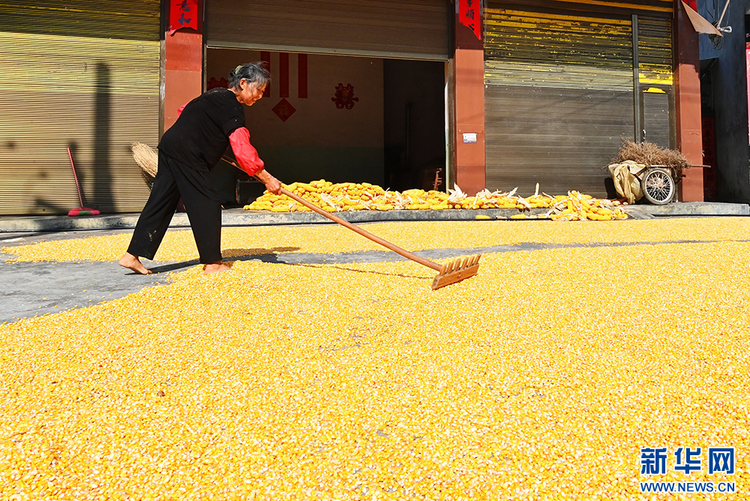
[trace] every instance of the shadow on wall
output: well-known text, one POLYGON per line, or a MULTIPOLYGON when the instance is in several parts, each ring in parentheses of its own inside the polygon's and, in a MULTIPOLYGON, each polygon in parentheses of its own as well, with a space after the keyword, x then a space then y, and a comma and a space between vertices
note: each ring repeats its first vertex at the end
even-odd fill
MULTIPOLYGON (((60 154, 67 164, 71 183, 75 183, 77 177, 78 187, 84 206, 110 212, 114 209, 112 190, 112 179, 110 161, 111 135, 111 86, 109 66, 103 62, 98 62, 96 66, 94 106, 92 121, 93 130, 90 136, 93 148, 93 162, 88 166, 79 160, 81 151, 77 140, 70 140, 67 145, 70 149, 75 169, 75 176, 66 151, 62 150, 60 154), (93 177, 93 182, 86 183, 90 173, 93 177)), ((74 207, 64 207, 37 196, 35 200, 35 206, 53 214, 64 214, 74 207)), ((48 175, 43 171, 40 175, 44 179, 48 175)), ((76 200, 76 206, 81 201, 76 200)))
POLYGON ((103 62, 98 62, 96 66, 96 90, 93 123, 94 129, 93 137, 94 150, 92 171, 94 178, 91 199, 89 203, 100 210, 112 211, 114 209, 112 189, 112 180, 110 152, 111 144, 111 87, 109 66, 103 62))

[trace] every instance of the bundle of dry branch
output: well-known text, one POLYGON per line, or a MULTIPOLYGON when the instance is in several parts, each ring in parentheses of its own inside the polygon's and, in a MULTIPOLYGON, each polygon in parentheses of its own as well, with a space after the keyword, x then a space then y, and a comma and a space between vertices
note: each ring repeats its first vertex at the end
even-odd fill
POLYGON ((678 151, 660 147, 653 143, 645 142, 640 144, 630 141, 625 141, 619 151, 618 156, 610 163, 621 163, 628 160, 631 160, 639 164, 650 166, 662 165, 674 168, 676 176, 680 178, 683 169, 688 168, 689 164, 686 158, 678 151))

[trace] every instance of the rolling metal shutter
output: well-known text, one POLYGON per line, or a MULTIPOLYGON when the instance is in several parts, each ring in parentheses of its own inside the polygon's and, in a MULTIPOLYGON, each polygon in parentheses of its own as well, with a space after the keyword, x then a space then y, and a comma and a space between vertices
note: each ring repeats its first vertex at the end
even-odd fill
POLYGON ((295 52, 362 55, 375 57, 435 60, 447 60, 451 52, 449 29, 452 20, 453 4, 447 0, 407 0, 403 1, 365 0, 328 0, 324 1, 278 0, 271 2, 256 0, 207 0, 206 15, 206 28, 209 47, 268 49, 295 52))
POLYGON ((641 99, 639 106, 641 133, 638 139, 654 143, 662 147, 676 148, 675 130, 671 118, 674 114, 674 59, 672 41, 672 20, 668 18, 649 18, 639 16, 637 20, 638 30, 638 56, 639 68, 638 93, 641 99))
MULTIPOLYGON (((630 3, 597 1, 581 2, 531 1, 520 7, 498 2, 489 2, 485 11, 485 57, 487 184, 490 189, 509 190, 517 186, 522 194, 532 194, 538 182, 542 191, 557 194, 577 190, 599 196, 607 196, 608 172, 603 169, 617 153, 623 139, 633 139, 636 131, 636 108, 640 123, 656 130, 665 127, 669 137, 669 107, 651 100, 653 93, 638 103, 633 95, 641 96, 641 89, 635 92, 633 21, 641 21, 638 33, 645 27, 639 46, 639 81, 659 79, 661 88, 671 89, 671 1, 654 0, 630 3), (641 14, 653 21, 643 21, 641 14)), ((671 98, 671 90, 662 95, 671 98)))
POLYGON ((132 141, 140 141, 155 145, 159 136, 160 80, 160 0, 141 0, 122 2, 113 0, 85 1, 28 0, 0 6, 0 108, 0 214, 62 214, 80 205, 66 148, 71 147, 86 206, 109 212, 140 211, 148 195, 148 189, 128 149, 132 141))

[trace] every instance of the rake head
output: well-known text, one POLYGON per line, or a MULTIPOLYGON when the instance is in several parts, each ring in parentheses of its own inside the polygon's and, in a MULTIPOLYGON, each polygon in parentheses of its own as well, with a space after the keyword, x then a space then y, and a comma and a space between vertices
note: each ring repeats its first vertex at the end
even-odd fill
POLYGON ((432 286, 433 290, 456 283, 463 280, 471 277, 477 274, 479 266, 479 262, 481 255, 477 255, 466 258, 460 258, 443 265, 442 269, 433 281, 432 286))

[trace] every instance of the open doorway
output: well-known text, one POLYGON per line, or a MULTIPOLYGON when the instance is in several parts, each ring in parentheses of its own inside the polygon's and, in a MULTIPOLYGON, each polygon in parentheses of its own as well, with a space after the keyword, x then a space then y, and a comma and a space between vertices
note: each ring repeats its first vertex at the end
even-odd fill
POLYGON ((440 62, 401 60, 384 60, 384 71, 385 173, 385 186, 398 191, 414 188, 445 190, 446 149, 445 118, 445 64, 440 62))
MULTIPOLYGON (((366 182, 400 190, 412 188, 443 188, 446 152, 445 115, 445 63, 348 56, 292 53, 236 49, 208 49, 206 53, 205 89, 225 85, 228 72, 237 65, 249 62, 264 61, 272 73, 272 83, 262 99, 246 111, 246 122, 253 143, 271 173, 285 183, 323 179, 333 182, 366 182)), ((233 167, 222 163, 211 173, 225 207, 243 205, 261 194, 264 187, 233 167)))

